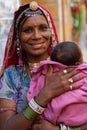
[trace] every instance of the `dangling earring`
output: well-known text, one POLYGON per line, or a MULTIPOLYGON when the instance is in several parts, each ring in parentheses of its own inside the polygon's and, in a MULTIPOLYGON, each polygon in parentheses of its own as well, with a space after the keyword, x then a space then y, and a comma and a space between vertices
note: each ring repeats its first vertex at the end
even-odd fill
POLYGON ((17 29, 16 40, 17 38, 16 42, 16 46, 17 48, 16 49, 18 57, 20 57, 21 52, 19 51, 21 51, 19 38, 19 33, 17 29))
POLYGON ((53 46, 52 39, 52 35, 50 38, 51 45, 50 46, 52 52, 54 48, 53 46))
POLYGON ((20 48, 19 39, 17 37, 17 45, 16 52, 17 50, 17 55, 20 56, 20 48))
POLYGON ((20 56, 20 47, 17 47, 17 55, 20 56))

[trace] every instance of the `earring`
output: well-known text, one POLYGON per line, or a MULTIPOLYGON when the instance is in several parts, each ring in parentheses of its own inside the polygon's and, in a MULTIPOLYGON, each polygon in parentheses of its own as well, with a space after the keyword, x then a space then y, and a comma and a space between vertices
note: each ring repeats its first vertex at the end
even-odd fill
POLYGON ((20 47, 17 47, 17 55, 20 56, 20 47))
POLYGON ((16 43, 17 47, 16 45, 17 48, 16 49, 18 57, 20 56, 20 49, 21 51, 20 46, 19 37, 19 33, 17 31, 16 40, 17 38, 16 43))
POLYGON ((16 52, 17 50, 17 55, 20 56, 20 48, 19 39, 17 39, 17 45, 16 52))

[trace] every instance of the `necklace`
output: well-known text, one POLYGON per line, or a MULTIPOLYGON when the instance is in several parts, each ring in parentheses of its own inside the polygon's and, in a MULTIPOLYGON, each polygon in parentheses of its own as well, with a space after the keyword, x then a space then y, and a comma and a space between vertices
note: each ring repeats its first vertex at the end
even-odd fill
MULTIPOLYGON (((32 63, 29 62, 25 64, 24 65, 23 75, 26 76, 27 73, 29 77, 31 79, 33 74, 32 71, 33 67, 38 67, 40 62, 32 63)), ((49 57, 45 60, 50 60, 50 57, 49 57)))
POLYGON ((33 67, 38 67, 39 63, 28 63, 29 67, 29 70, 32 74, 32 71, 33 67))

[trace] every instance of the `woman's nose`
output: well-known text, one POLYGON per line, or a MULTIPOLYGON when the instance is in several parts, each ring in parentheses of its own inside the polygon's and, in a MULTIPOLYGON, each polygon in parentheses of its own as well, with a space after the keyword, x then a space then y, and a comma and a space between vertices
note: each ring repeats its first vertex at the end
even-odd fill
POLYGON ((36 39, 41 38, 41 32, 37 29, 35 29, 34 32, 34 36, 32 36, 36 39))

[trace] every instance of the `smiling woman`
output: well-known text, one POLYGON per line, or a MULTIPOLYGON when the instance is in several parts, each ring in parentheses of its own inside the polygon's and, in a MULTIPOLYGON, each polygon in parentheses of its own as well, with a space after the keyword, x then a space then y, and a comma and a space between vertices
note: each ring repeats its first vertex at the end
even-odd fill
MULTIPOLYGON (((28 130, 32 125, 39 115, 42 114, 45 109, 45 108, 50 101, 55 97, 60 95, 70 90, 69 85, 70 87, 70 84, 67 80, 71 78, 79 72, 70 68, 65 75, 63 72, 60 72, 55 76, 52 71, 52 68, 49 69, 46 78, 44 86, 44 89, 41 90, 34 99, 29 102, 28 101, 26 96, 28 90, 30 86, 30 81, 33 75, 32 70, 33 67, 38 65, 41 61, 50 59, 50 57, 53 47, 54 46, 58 43, 58 39, 57 34, 53 20, 50 14, 45 8, 38 4, 34 1, 30 3, 20 7, 14 14, 14 17, 12 25, 9 32, 5 51, 3 63, 2 74, 0 82, 0 130, 28 130)), ((46 125, 42 124, 43 127, 39 126, 42 128, 37 128, 37 130, 41 129, 42 130, 58 130, 59 128, 58 126, 54 126, 46 121, 45 122, 46 125)), ((82 79, 78 75, 78 79, 74 80, 76 81, 82 79)), ((82 87, 80 83, 77 87, 77 88, 82 87)))
POLYGON ((41 16, 43 15, 38 16, 34 15, 36 16, 31 17, 26 20, 21 28, 20 36, 21 38, 21 45, 24 50, 28 52, 27 58, 30 59, 31 56, 38 55, 36 56, 41 55, 42 55, 45 57, 43 58, 48 57, 48 52, 46 51, 49 46, 50 42, 51 30, 49 27, 49 25, 48 25, 46 20, 45 17, 41 16))

